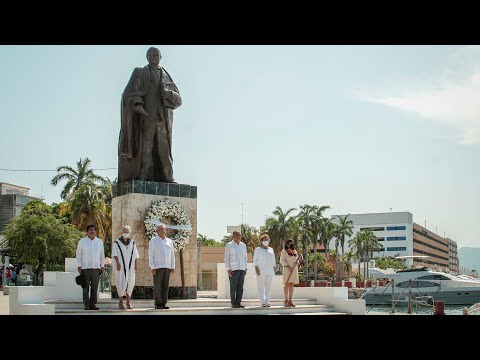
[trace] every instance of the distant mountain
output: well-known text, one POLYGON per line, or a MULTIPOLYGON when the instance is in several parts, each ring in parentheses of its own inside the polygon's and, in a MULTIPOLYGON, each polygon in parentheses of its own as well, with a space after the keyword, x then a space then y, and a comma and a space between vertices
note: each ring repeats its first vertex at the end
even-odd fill
POLYGON ((480 271, 480 248, 470 247, 463 247, 458 249, 459 265, 465 267, 466 267, 480 271))

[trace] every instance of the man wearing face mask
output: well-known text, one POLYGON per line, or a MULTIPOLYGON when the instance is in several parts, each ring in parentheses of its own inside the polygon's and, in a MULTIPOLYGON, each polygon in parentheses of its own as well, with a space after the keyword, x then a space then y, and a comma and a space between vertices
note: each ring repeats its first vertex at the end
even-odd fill
POLYGON ((271 287, 272 279, 275 274, 275 255, 273 250, 274 249, 268 246, 270 240, 267 234, 260 235, 261 246, 257 247, 254 252, 253 263, 257 277, 257 287, 259 299, 262 307, 270 307, 271 291, 271 287))
POLYGON ((131 229, 127 224, 122 230, 122 236, 115 240, 112 247, 112 256, 115 261, 113 272, 114 274, 116 287, 119 300, 119 309, 133 309, 130 301, 132 292, 135 284, 135 273, 137 269, 137 259, 140 257, 134 240, 130 238, 131 236, 131 229), (123 297, 126 296, 126 308, 123 302, 123 297))

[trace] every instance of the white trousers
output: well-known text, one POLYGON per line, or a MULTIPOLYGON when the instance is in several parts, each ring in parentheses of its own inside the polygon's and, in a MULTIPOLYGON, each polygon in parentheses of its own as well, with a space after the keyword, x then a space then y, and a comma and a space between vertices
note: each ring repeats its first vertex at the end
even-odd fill
POLYGON ((261 304, 263 305, 270 304, 271 294, 271 286, 273 275, 264 275, 260 274, 262 275, 257 275, 257 284, 258 296, 261 304))

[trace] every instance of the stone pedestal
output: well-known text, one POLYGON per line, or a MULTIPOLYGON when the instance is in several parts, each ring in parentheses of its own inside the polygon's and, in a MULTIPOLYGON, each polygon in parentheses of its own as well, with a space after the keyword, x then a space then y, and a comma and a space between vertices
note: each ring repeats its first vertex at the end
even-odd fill
MULTIPOLYGON (((144 222, 146 213, 154 202, 167 199, 180 204, 188 215, 192 228, 192 232, 189 242, 183 250, 183 256, 185 287, 185 299, 196 299, 197 289, 197 261, 198 257, 197 236, 197 187, 183 184, 175 184, 134 180, 118 184, 114 189, 114 197, 112 201, 112 233, 113 241, 121 236, 123 225, 130 225, 132 232, 132 237, 136 242, 140 258, 137 262, 137 268, 135 286, 132 296, 135 299, 153 299, 153 278, 148 263, 148 246, 150 238, 147 236, 144 222)), ((176 252, 176 268, 174 274, 170 277, 169 299, 183 298, 182 293, 181 271, 180 252, 176 252)), ((112 297, 118 297, 114 283, 114 278, 112 272, 112 297)), ((175 230, 167 229, 167 237, 173 238, 175 230)), ((170 219, 159 219, 166 223, 171 223, 170 219)), ((114 259, 111 266, 115 266, 114 259)))

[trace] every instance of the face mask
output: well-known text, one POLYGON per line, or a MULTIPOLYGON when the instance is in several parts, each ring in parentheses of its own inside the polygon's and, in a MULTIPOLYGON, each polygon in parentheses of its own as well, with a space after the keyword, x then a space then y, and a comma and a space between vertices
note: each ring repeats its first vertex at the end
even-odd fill
POLYGON ((128 233, 124 233, 121 235, 125 238, 129 238, 130 234, 128 233))
POLYGON ((263 241, 262 243, 264 246, 268 246, 269 242, 268 239, 267 241, 263 241))

